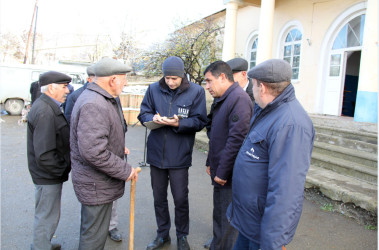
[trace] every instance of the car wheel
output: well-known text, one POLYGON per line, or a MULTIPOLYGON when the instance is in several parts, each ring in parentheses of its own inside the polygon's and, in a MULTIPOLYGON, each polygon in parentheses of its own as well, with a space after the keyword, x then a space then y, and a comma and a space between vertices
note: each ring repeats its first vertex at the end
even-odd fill
POLYGON ((8 99, 5 103, 5 110, 11 115, 21 115, 23 107, 24 107, 24 101, 19 99, 8 99))

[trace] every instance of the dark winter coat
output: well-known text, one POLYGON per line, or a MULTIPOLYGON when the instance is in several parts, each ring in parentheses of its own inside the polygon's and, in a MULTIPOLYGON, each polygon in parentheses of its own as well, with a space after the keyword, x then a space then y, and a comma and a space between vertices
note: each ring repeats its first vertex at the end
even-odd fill
POLYGON ((71 168, 70 159, 69 134, 69 126, 65 118, 58 105, 49 96, 42 94, 34 103, 28 115, 27 138, 27 153, 29 170, 34 184, 41 185, 47 185, 63 183, 68 180, 68 176, 71 168))
MULTIPOLYGON (((211 128, 212 121, 213 111, 214 113, 215 99, 211 106, 209 114, 207 116, 207 122, 206 126, 207 130, 207 135, 209 139, 211 128)), ((253 86, 252 79, 248 78, 248 85, 246 89, 246 92, 250 98, 252 102, 252 105, 254 111, 255 100, 253 94, 253 89, 252 91, 253 86)))
POLYGON ((258 105, 256 107, 249 133, 239 151, 233 170, 233 200, 228 209, 227 216, 233 226, 241 233, 250 240, 260 244, 262 250, 280 249, 292 240, 302 212, 303 196, 305 179, 310 163, 314 137, 315 133, 312 122, 308 115, 296 98, 293 85, 289 85, 279 96, 262 110, 258 105))
POLYGON ((78 199, 82 204, 89 205, 98 205, 112 202, 123 196, 125 183, 131 172, 131 167, 127 162, 123 160, 125 143, 124 130, 122 112, 114 98, 97 84, 91 84, 82 93, 75 104, 71 118, 71 138, 70 143, 71 147, 72 177, 75 192, 78 199))
POLYGON ((66 118, 70 125, 70 121, 73 108, 75 103, 84 90, 87 88, 88 82, 87 82, 80 88, 74 91, 74 92, 67 96, 66 105, 65 104, 64 114, 66 118))
POLYGON ((38 82, 39 81, 34 81, 36 82, 32 82, 30 87, 31 101, 32 106, 36 99, 38 99, 41 95, 41 88, 38 82))
POLYGON ((170 90, 165 82, 164 77, 158 82, 151 84, 147 90, 141 106, 141 110, 138 119, 142 123, 153 120, 153 116, 158 112, 161 116, 165 116, 169 117, 175 114, 183 117, 179 122, 179 127, 165 126, 151 131, 148 138, 147 147, 147 163, 160 168, 177 168, 190 167, 192 163, 192 154, 196 132, 200 131, 205 126, 206 120, 206 109, 205 92, 202 87, 183 78, 181 84, 176 91, 170 90))
POLYGON ((250 78, 248 78, 248 85, 246 89, 246 92, 249 96, 253 104, 253 107, 254 109, 255 101, 253 94, 253 86, 252 79, 250 78))
POLYGON ((222 186, 213 181, 216 176, 223 180, 227 180, 227 183, 223 186, 231 186, 234 162, 244 139, 248 131, 250 122, 252 115, 252 103, 247 93, 235 81, 220 98, 216 98, 213 113, 213 120, 212 120, 209 144, 209 151, 206 165, 211 167, 210 168, 212 184, 220 187, 222 186))

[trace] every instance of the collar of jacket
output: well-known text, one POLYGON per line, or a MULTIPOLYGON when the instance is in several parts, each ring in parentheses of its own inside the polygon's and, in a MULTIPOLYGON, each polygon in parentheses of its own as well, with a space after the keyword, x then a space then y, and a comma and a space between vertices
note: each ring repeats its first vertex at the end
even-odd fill
POLYGON ((50 107, 51 105, 52 110, 54 111, 55 115, 58 115, 63 114, 62 111, 61 111, 59 106, 55 103, 53 99, 48 96, 44 93, 40 96, 40 97, 42 101, 46 102, 50 107))
POLYGON ((263 115, 267 113, 281 105, 285 103, 293 100, 296 98, 295 93, 295 91, 293 85, 290 83, 281 94, 280 94, 270 103, 262 110, 259 106, 258 110, 261 110, 262 114, 263 115))
POLYGON ((215 98, 216 103, 222 102, 232 91, 238 87, 239 87, 239 86, 238 82, 234 82, 225 92, 221 97, 217 98, 215 98))
POLYGON ((116 102, 115 98, 111 95, 105 90, 99 86, 99 85, 94 82, 92 84, 88 84, 87 87, 87 89, 91 90, 98 93, 106 98, 111 100, 111 101, 116 103, 116 102))
MULTIPOLYGON (((178 88, 179 93, 186 91, 190 86, 190 83, 186 77, 183 77, 182 80, 182 82, 178 88)), ((164 77, 162 77, 159 81, 159 85, 162 91, 167 92, 169 91, 169 88, 166 83, 164 77)))

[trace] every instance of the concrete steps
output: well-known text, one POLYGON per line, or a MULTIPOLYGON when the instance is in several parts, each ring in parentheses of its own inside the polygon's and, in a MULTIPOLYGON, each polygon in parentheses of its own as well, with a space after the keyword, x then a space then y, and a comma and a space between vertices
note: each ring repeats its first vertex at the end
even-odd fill
MULTIPOLYGON (((306 183, 305 187, 310 190, 316 189, 329 199, 343 206, 351 206, 357 209, 352 216, 360 222, 360 211, 370 214, 371 218, 377 218, 377 177, 378 173, 377 166, 378 151, 377 142, 377 124, 371 124, 354 122, 352 118, 317 115, 310 115, 314 125, 316 133, 310 168, 306 178, 306 183)), ((208 151, 208 139, 204 130, 196 134, 196 140, 195 144, 196 148, 204 151, 208 151)))
POLYGON ((324 195, 333 200, 340 201, 344 203, 352 203, 368 211, 376 214, 377 210, 377 185, 373 184, 363 181, 358 180, 352 177, 342 175, 336 172, 312 165, 311 165, 306 178, 306 188, 312 188, 317 187, 324 195))
POLYGON ((306 180, 306 188, 314 188, 319 190, 323 195, 332 200, 346 204, 352 204, 369 212, 377 218, 377 177, 378 173, 377 166, 378 151, 377 144, 377 124, 371 124, 354 122, 352 118, 344 117, 335 117, 314 115, 310 115, 315 127, 316 133, 310 168, 306 180))

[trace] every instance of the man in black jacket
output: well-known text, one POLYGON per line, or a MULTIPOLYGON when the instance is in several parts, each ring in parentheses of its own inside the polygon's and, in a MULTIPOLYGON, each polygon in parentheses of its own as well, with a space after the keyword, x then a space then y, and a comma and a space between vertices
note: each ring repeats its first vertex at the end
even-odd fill
POLYGON ((34 103, 28 115, 27 142, 28 167, 35 187, 35 219, 34 224, 32 249, 60 249, 60 245, 50 243, 58 224, 60 218, 61 196, 63 182, 67 181, 69 173, 71 169, 70 158, 69 135, 69 126, 61 110, 60 105, 64 102, 69 91, 67 86, 71 78, 65 74, 53 71, 49 71, 39 76, 39 82, 42 94, 34 103))

